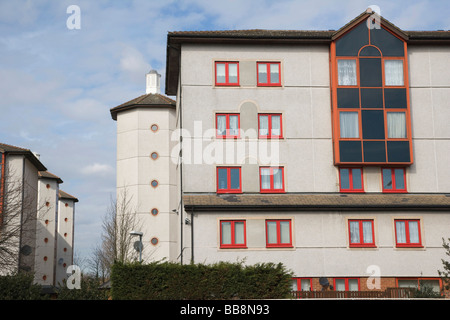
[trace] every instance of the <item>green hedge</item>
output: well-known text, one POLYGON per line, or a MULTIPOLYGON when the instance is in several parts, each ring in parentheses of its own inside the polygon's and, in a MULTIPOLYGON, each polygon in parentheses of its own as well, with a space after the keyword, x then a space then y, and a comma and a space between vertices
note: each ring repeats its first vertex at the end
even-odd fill
POLYGON ((33 283, 34 279, 33 274, 20 272, 15 274, 3 276, 0 276, 0 300, 37 300, 46 299, 46 297, 41 294, 42 287, 40 285, 33 283))
POLYGON ((291 275, 282 264, 264 263, 251 266, 245 266, 241 263, 231 263, 221 262, 213 265, 195 264, 184 265, 168 262, 161 263, 157 262, 145 265, 137 264, 124 264, 118 263, 112 266, 111 284, 111 299, 122 300, 132 299, 137 300, 149 300, 153 299, 162 300, 179 300, 183 299, 198 300, 243 299, 274 299, 287 298, 291 289, 290 284, 291 275))

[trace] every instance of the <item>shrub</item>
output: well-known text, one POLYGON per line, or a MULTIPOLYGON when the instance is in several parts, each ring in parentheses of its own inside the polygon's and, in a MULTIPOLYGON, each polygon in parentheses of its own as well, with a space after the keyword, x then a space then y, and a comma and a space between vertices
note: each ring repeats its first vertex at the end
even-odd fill
POLYGON ((33 283, 34 279, 33 274, 22 272, 4 276, 0 276, 0 300, 41 300, 47 298, 41 294, 42 288, 40 285, 33 283))
POLYGON ((179 300, 183 299, 196 300, 244 299, 276 299, 288 297, 290 290, 290 283, 291 275, 282 264, 267 263, 250 266, 245 266, 241 263, 234 263, 220 262, 212 265, 196 264, 182 265, 170 262, 155 262, 147 265, 135 264, 124 264, 118 263, 112 266, 111 286, 111 295, 113 299, 122 300, 130 299, 137 300, 149 300, 153 299, 164 300, 179 300))

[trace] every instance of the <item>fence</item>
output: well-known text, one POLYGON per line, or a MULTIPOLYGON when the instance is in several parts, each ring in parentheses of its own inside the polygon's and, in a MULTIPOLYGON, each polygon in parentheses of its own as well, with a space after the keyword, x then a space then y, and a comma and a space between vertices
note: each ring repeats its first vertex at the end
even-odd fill
POLYGON ((414 289, 410 288, 388 288, 384 291, 374 291, 376 290, 368 291, 292 291, 292 297, 296 299, 312 299, 316 298, 329 299, 357 299, 359 298, 364 299, 387 298, 409 298, 413 297, 414 289))

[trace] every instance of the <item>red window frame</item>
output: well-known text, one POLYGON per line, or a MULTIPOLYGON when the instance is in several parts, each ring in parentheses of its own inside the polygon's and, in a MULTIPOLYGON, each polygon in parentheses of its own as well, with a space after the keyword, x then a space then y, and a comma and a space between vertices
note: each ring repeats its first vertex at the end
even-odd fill
POLYGON ((235 61, 216 61, 215 64, 215 85, 218 86, 239 86, 240 81, 239 62, 235 61), (225 82, 222 83, 217 81, 217 65, 220 64, 224 64, 225 66, 225 82), (236 64, 237 66, 237 81, 236 83, 232 82, 229 81, 229 65, 231 64, 236 64))
POLYGON ((348 220, 349 240, 349 246, 352 247, 376 247, 375 242, 374 224, 374 220, 372 219, 350 219, 348 220), (350 223, 353 222, 358 222, 359 226, 359 238, 360 236, 359 242, 351 242, 351 232, 350 223), (364 240, 364 235, 363 222, 371 222, 372 243, 365 243, 364 240))
POLYGON ((421 220, 419 219, 394 219, 394 223, 395 237, 396 247, 401 248, 415 248, 413 247, 419 248, 423 247, 422 243, 421 228, 421 220), (415 243, 411 243, 409 226, 409 222, 417 222, 418 230, 418 238, 419 242, 415 243), (405 224, 405 231, 406 243, 399 243, 398 241, 397 228, 397 222, 404 222, 405 224))
POLYGON ((247 248, 246 237, 246 220, 221 220, 220 223, 220 248, 247 248), (231 223, 231 234, 230 236, 231 240, 231 244, 223 244, 222 240, 223 230, 223 223, 231 223), (235 226, 236 223, 243 223, 244 225, 244 235, 243 233, 244 239, 244 243, 242 244, 237 244, 235 241, 236 237, 236 233, 235 226))
POLYGON ((240 114, 238 113, 218 113, 217 112, 215 121, 216 123, 216 137, 219 138, 229 138, 233 139, 241 137, 240 136, 240 114), (238 133, 239 134, 235 135, 230 134, 230 116, 237 116, 238 118, 238 133), (226 118, 226 134, 224 135, 218 133, 218 117, 221 116, 225 116, 226 118))
POLYGON ((257 86, 281 86, 281 63, 279 62, 257 62, 257 66, 256 70, 257 74, 257 86), (270 66, 272 65, 278 65, 278 67, 279 81, 276 83, 271 82, 270 77, 270 66), (259 79, 259 65, 266 65, 267 69, 267 83, 261 83, 259 79))
POLYGON ((264 139, 279 139, 283 138, 283 131, 282 114, 280 113, 260 113, 262 114, 258 114, 258 137, 264 139), (272 117, 275 116, 279 116, 280 118, 280 133, 281 134, 277 135, 272 134, 272 117), (260 132, 260 127, 261 129, 260 122, 261 116, 267 116, 268 118, 268 131, 267 135, 261 135, 260 132))
POLYGON ((284 193, 285 191, 284 171, 284 167, 260 167, 259 173, 260 181, 260 192, 263 193, 284 193), (270 188, 268 189, 263 189, 262 186, 262 169, 269 169, 270 171, 270 188), (281 170, 282 182, 282 189, 275 189, 274 186, 274 169, 276 169, 281 170))
POLYGON ((351 193, 364 193, 364 179, 363 168, 361 167, 340 167, 339 170, 339 180, 340 192, 351 193), (360 170, 361 174, 361 188, 359 189, 354 188, 353 183, 353 170, 360 170), (349 188, 346 189, 342 188, 342 181, 341 170, 343 169, 348 169, 349 171, 349 188))
POLYGON ((242 191, 242 182, 241 167, 232 166, 230 167, 226 167, 220 166, 222 167, 217 167, 216 170, 217 193, 241 193, 242 191), (229 169, 238 169, 239 171, 239 189, 234 189, 230 188, 231 178, 231 170, 229 169), (226 189, 219 189, 219 169, 226 169, 227 171, 227 184, 228 188, 226 189))
POLYGON ((297 286, 297 291, 304 291, 301 288, 301 282, 307 280, 305 281, 309 281, 310 285, 310 290, 308 291, 313 291, 313 283, 312 278, 304 277, 295 277, 291 279, 296 282, 297 286))
POLYGON ((292 247, 292 223, 291 219, 268 219, 270 220, 266 220, 266 247, 271 248, 278 247, 276 248, 283 247, 292 247), (289 222, 289 243, 282 243, 281 240, 281 228, 280 223, 283 222, 289 222), (269 232, 268 223, 270 222, 276 222, 276 232, 277 242, 275 243, 269 243, 269 232))
POLYGON ((241 135, 241 115, 238 113, 216 113, 216 138, 232 139, 236 139, 240 137, 241 135), (227 120, 226 121, 226 132, 224 135, 217 132, 217 120, 219 116, 225 116, 227 120), (237 116, 238 118, 238 134, 230 134, 230 116, 237 116))
POLYGON ((356 291, 360 291, 360 279, 358 278, 352 277, 348 278, 342 277, 338 277, 333 279, 333 283, 334 291, 338 291, 336 289, 336 280, 345 280, 345 291, 350 291, 349 288, 349 280, 357 280, 358 282, 358 290, 356 291))
POLYGON ((381 169, 382 185, 382 189, 383 193, 407 193, 406 178, 406 169, 404 168, 390 168, 382 167, 381 169), (403 182, 404 188, 399 190, 396 186, 395 170, 399 170, 397 169, 403 169, 403 182), (390 170, 391 172, 392 189, 385 189, 384 184, 384 176, 383 171, 385 170, 390 170))

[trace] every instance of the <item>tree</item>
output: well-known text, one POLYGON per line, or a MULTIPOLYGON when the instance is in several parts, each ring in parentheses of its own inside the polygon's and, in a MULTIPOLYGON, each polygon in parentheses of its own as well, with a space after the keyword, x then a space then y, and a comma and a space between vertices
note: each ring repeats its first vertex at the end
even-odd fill
POLYGON ((0 212, 0 270, 1 274, 15 273, 19 270, 32 271, 34 264, 34 256, 36 233, 36 221, 45 210, 49 210, 43 205, 38 205, 37 196, 37 189, 25 182, 34 180, 32 179, 23 178, 15 174, 14 170, 5 170, 3 194, 0 200, 1 205, 0 212))
POLYGON ((100 246, 94 248, 92 255, 89 262, 89 266, 92 272, 97 276, 106 279, 109 277, 112 265, 116 262, 128 262, 133 260, 133 238, 129 235, 132 230, 140 229, 141 226, 138 220, 135 209, 132 203, 132 198, 128 193, 126 188, 122 192, 118 193, 116 200, 111 199, 110 204, 104 217, 102 223, 102 241, 100 246))
MULTIPOLYGON (((444 286, 446 290, 450 289, 450 261, 447 261, 443 259, 441 259, 443 266, 444 271, 438 270, 438 273, 443 280, 445 284, 445 286, 444 286)), ((443 247, 446 251, 446 255, 450 257, 450 238, 449 238, 447 243, 443 237, 442 239, 443 243, 443 247)))

